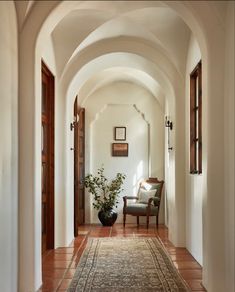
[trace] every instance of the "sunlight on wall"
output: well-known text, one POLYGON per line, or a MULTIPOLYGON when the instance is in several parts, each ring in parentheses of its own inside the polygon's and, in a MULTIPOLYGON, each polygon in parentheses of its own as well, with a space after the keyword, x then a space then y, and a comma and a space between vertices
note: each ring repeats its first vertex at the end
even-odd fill
POLYGON ((137 183, 137 179, 136 174, 134 174, 133 179, 133 195, 137 194, 137 188, 138 190, 137 183))
POLYGON ((142 176, 143 174, 143 161, 140 161, 137 167, 137 177, 138 181, 142 176))
POLYGON ((138 164, 136 172, 133 177, 133 195, 137 195, 137 194, 141 180, 142 182, 144 178, 144 171, 143 173, 144 164, 142 159, 138 164))

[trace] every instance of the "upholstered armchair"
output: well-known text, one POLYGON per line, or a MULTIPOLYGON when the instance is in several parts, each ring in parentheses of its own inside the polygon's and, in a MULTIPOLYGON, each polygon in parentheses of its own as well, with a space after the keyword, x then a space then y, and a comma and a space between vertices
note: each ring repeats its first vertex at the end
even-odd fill
POLYGON ((149 216, 156 216, 156 225, 158 228, 158 218, 162 192, 164 181, 161 181, 156 178, 150 178, 140 183, 140 184, 137 196, 124 196, 123 199, 124 203, 123 212, 123 224, 125 228, 126 220, 126 215, 130 215, 137 216, 137 225, 139 225, 139 216, 146 216, 147 229, 149 225, 149 216))

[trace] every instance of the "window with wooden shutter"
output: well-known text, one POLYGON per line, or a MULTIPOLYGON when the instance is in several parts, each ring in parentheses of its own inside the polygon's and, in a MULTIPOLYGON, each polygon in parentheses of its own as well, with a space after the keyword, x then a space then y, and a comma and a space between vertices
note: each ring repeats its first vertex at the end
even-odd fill
POLYGON ((190 75, 190 174, 202 174, 202 65, 200 61, 190 75))

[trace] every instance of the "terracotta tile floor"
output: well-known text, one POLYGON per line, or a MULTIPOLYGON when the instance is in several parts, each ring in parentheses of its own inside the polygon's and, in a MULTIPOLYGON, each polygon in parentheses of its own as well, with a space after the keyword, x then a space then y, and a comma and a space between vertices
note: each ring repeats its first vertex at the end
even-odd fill
POLYGON ((157 236, 161 240, 168 252, 175 266, 193 291, 206 291, 201 284, 202 276, 202 269, 201 267, 185 248, 176 248, 168 239, 168 229, 163 226, 159 226, 158 230, 153 226, 150 225, 148 231, 144 225, 140 225, 138 228, 135 224, 127 224, 125 228, 123 228, 122 224, 116 224, 112 227, 104 227, 100 225, 85 225, 79 227, 79 234, 70 245, 71 246, 48 251, 43 257, 43 265, 42 269, 43 279, 43 284, 40 290, 41 292, 64 291, 67 289, 75 272, 78 263, 86 244, 88 237, 113 237, 122 236, 120 237, 157 236))

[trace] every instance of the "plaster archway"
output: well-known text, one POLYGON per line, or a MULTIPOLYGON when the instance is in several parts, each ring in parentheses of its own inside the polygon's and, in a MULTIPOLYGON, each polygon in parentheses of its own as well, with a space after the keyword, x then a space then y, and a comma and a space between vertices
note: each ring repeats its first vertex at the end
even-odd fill
MULTIPOLYGON (((95 58, 95 56, 89 56, 91 61, 84 65, 77 62, 76 66, 77 67, 73 66, 74 73, 77 72, 71 81, 67 84, 68 88, 65 85, 65 80, 70 80, 66 75, 64 80, 61 80, 59 93, 61 94, 58 97, 60 101, 61 112, 63 112, 63 115, 59 117, 58 121, 57 126, 60 132, 62 127, 69 128, 69 125, 72 118, 71 106, 73 103, 73 98, 77 93, 84 82, 96 73, 106 68, 111 68, 115 66, 120 64, 120 56, 125 57, 124 53, 120 53, 106 54, 103 57, 101 52, 99 58, 95 58), (66 95, 66 99, 64 98, 66 95)), ((71 172, 72 170, 71 160, 72 158, 70 149, 72 144, 70 132, 65 132, 65 136, 61 136, 61 140, 58 144, 64 149, 59 152, 61 153, 65 153, 64 163, 68 163, 66 167, 63 166, 64 169, 69 169, 71 172)), ((125 60, 125 64, 134 68, 139 67, 142 71, 145 66, 144 72, 148 71, 147 70, 147 60, 137 55, 129 54, 129 61, 127 57, 125 60), (130 56, 137 58, 138 62, 131 61, 130 56)), ((173 91, 171 91, 172 88, 166 78, 160 77, 160 73, 158 73, 157 68, 152 67, 152 73, 150 69, 149 71, 152 77, 150 78, 156 78, 156 74, 163 83, 164 81, 164 86, 167 90, 169 97, 173 97, 173 91)), ((72 184, 71 179, 71 175, 67 175, 68 181, 63 183, 69 188, 65 190, 65 194, 71 193, 72 184)), ((70 241, 72 234, 72 229, 70 229, 70 241)), ((118 52, 119 47, 115 48, 118 52)), ((67 208, 67 212, 71 213, 67 208)), ((71 225, 73 221, 70 219, 71 225)), ((149 68, 151 64, 149 61, 149 68)), ((70 73, 72 77, 74 75, 70 73)), ((69 200, 72 200, 71 196, 69 200)), ((61 154, 60 159, 61 161, 61 154)))
POLYGON ((106 84, 112 82, 119 79, 126 80, 130 82, 136 83, 143 87, 151 93, 157 100, 162 109, 164 109, 164 96, 160 86, 158 82, 148 74, 144 71, 134 68, 123 66, 116 66, 118 67, 113 66, 113 67, 107 69, 101 70, 98 74, 94 74, 94 76, 90 78, 85 83, 81 88, 79 92, 81 95, 80 102, 82 106, 88 97, 95 91, 106 84), (121 77, 122 73, 125 76, 121 77))
MULTIPOLYGON (((47 7, 43 7, 38 3, 37 12, 32 9, 31 13, 23 28, 20 39, 20 165, 20 198, 22 205, 31 210, 28 220, 23 215, 26 209, 22 208, 20 216, 20 291, 35 290, 41 285, 41 273, 39 269, 41 265, 40 252, 40 228, 35 228, 40 225, 40 202, 40 177, 39 168, 40 138, 36 134, 39 124, 39 112, 40 106, 37 97, 40 92, 39 76, 40 42, 36 45, 36 41, 41 38, 42 26, 53 29, 54 25, 59 21, 60 17, 68 12, 74 4, 51 2, 47 7), (31 248, 24 247, 24 237, 27 237, 31 248), (25 108, 28 108, 27 119, 25 117, 25 108), (36 49, 36 64, 35 61, 35 47, 36 49), (23 178, 27 176, 27 182, 23 178), (27 142, 23 145, 22 141, 27 142)), ((218 158, 217 153, 224 153, 224 149, 220 141, 221 137, 218 132, 223 133, 224 123, 218 124, 217 117, 222 115, 220 110, 223 106, 222 95, 223 97, 223 72, 215 70, 219 67, 223 68, 223 60, 219 58, 223 53, 223 33, 214 14, 210 10, 210 4, 202 6, 194 2, 187 3, 181 2, 168 2, 169 7, 178 12, 198 38, 202 53, 204 64, 204 75, 203 89, 207 98, 205 104, 205 112, 209 115, 204 121, 208 129, 204 134, 206 143, 204 153, 205 159, 204 168, 208 179, 204 182, 207 189, 207 197, 204 203, 204 217, 205 227, 204 232, 205 268, 204 283, 211 291, 222 291, 225 284, 219 276, 225 270, 224 253, 224 240, 219 239, 213 227, 215 223, 219 230, 223 231, 224 222, 223 218, 218 219, 217 215, 221 210, 216 202, 224 188, 223 167, 223 155, 218 158), (219 188, 214 188, 214 180, 221 180, 219 188), (214 241, 218 243, 217 247, 213 248, 214 241), (210 154, 205 156, 206 152, 210 154)))
MULTIPOLYGON (((161 128, 163 129, 163 124, 164 104, 160 103, 157 98, 163 98, 163 96, 158 96, 160 89, 157 90, 155 99, 152 91, 142 85, 136 77, 138 71, 142 78, 144 73, 135 69, 115 67, 111 66, 112 69, 106 69, 103 71, 99 72, 92 78, 88 78, 88 79, 78 92, 78 96, 82 101, 81 106, 86 108, 86 123, 85 121, 86 129, 86 173, 94 172, 94 167, 92 170, 93 160, 93 156, 91 149, 92 140, 90 136, 92 132, 91 129, 91 107, 94 117, 94 109, 99 102, 94 97, 102 88, 113 87, 119 83, 121 91, 124 88, 123 83, 128 84, 125 90, 114 99, 112 95, 115 95, 115 90, 109 94, 108 99, 104 103, 105 105, 109 104, 114 105, 131 106, 139 104, 138 97, 142 92, 142 98, 146 99, 146 103, 149 104, 148 97, 146 92, 156 100, 157 108, 156 115, 157 117, 162 116, 161 121, 161 128), (125 69, 128 73, 132 72, 133 76, 127 80, 122 78, 126 76, 121 69, 125 69), (136 93, 130 91, 129 96, 127 93, 133 86, 142 88, 135 92, 136 93), (114 80, 111 78, 107 78, 107 74, 113 76, 114 80), (118 74, 114 77, 114 71, 118 74), (101 81, 99 85, 98 79, 101 81), (90 96, 86 96, 88 92, 90 96), (92 106, 89 106, 92 102, 92 106), (158 112, 160 108, 161 112, 158 112)), ((155 158, 159 158, 157 160, 157 165, 161 166, 161 161, 164 156, 161 147, 162 136, 159 135, 159 141, 157 145, 153 143, 156 143, 156 139, 154 133, 159 133, 159 129, 153 130, 153 124, 151 121, 151 128, 149 124, 149 136, 148 140, 149 150, 148 158, 149 164, 148 168, 150 175, 156 175, 156 164, 150 162, 155 158), (162 153, 162 157, 158 154, 158 153, 162 153), (155 151, 149 151, 155 148, 155 151)), ((86 223, 94 223, 89 215, 91 213, 91 203, 89 194, 87 193, 85 197, 86 213, 86 223)), ((67 159, 67 167, 72 173, 73 165, 73 154, 66 150, 68 154, 67 159)), ((71 175, 69 175, 66 185, 72 187, 73 183, 73 179, 71 175)), ((153 111, 146 112, 145 108, 145 115, 149 121, 153 111)), ((103 103, 97 110, 96 114, 103 111, 103 103)), ((164 171, 157 173, 157 177, 164 177, 164 171)), ((67 133, 64 139, 71 140, 71 134, 67 133)), ((161 208, 161 222, 163 222, 163 208, 161 208)), ((69 111, 67 116, 69 118, 66 123, 70 122, 69 111)), ((131 181, 129 174, 127 181, 131 181)), ((105 141, 103 145, 108 145, 105 141)), ((106 156, 106 161, 110 160, 106 156)), ((130 190, 125 189, 125 193, 130 190)), ((71 191, 70 199, 72 196, 72 192, 71 191)), ((79 80, 79 76, 75 77, 79 80)), ((156 118, 157 122, 160 118, 156 118)), ((159 122, 155 124, 159 126, 159 122)), ((65 108, 70 108, 70 105, 65 108)), ((148 109, 154 108, 153 106, 148 109)), ((143 108, 140 105, 139 108, 143 108)), ((120 220, 121 213, 119 217, 120 220)), ((124 120, 125 116, 123 116, 124 120)))
MULTIPOLYGON (((126 66, 138 67, 147 72, 161 84, 161 88, 164 88, 165 94, 169 102, 168 111, 175 123, 175 127, 179 134, 183 128, 183 124, 180 128, 180 123, 182 123, 183 119, 176 121, 174 108, 176 95, 177 97, 177 110, 179 111, 178 116, 182 116, 179 109, 183 107, 183 102, 180 98, 183 94, 183 86, 181 85, 181 79, 173 68, 170 72, 169 68, 166 73, 161 72, 155 64, 148 61, 139 55, 133 54, 135 52, 136 42, 132 54, 128 53, 127 55, 133 55, 137 60, 136 65, 126 58, 125 61, 126 66), (168 80, 168 76, 172 76, 172 81, 168 80), (174 86, 170 83, 174 81, 174 86)), ((96 48, 95 53, 95 57, 98 51, 101 56, 92 60, 93 61, 87 62, 85 66, 78 61, 75 68, 74 64, 72 68, 74 72, 78 72, 67 86, 69 86, 67 92, 65 86, 61 87, 62 97, 67 96, 62 107, 67 109, 67 111, 64 123, 68 126, 72 118, 70 109, 73 103, 73 99, 77 92, 79 92, 80 87, 84 82, 83 78, 87 79, 95 73, 105 68, 113 67, 120 63, 120 59, 118 57, 121 53, 106 54, 103 56, 96 48)), ((184 245, 184 236, 183 232, 178 238, 177 232, 171 234, 172 240, 178 245, 184 245)), ((174 149, 176 149, 179 157, 183 157, 183 148, 177 145, 180 141, 180 139, 175 141, 175 131, 172 136, 172 141, 175 145, 174 149)), ((171 182, 175 181, 175 172, 182 173, 184 172, 175 167, 175 162, 169 170, 169 177, 171 177, 171 182)), ((182 203, 180 207, 183 209, 179 213, 181 218, 171 217, 170 223, 171 225, 173 221, 176 227, 176 220, 181 220, 180 226, 182 226, 184 219, 184 211, 182 203)), ((72 158, 69 150, 69 145, 66 145, 65 153, 67 152, 66 158, 67 169, 71 169, 71 164, 72 158)), ((172 182, 172 187, 169 191, 169 200, 172 201, 174 197, 175 189, 172 182)), ((115 51, 124 51, 123 47, 115 43, 115 51)), ((66 141, 71 141, 69 132, 63 139, 66 141)), ((68 175, 70 182, 66 182, 66 186, 72 185, 71 179, 71 175, 68 175)), ((171 154, 171 161, 175 160, 175 150, 171 154)), ((184 183, 178 179, 178 183, 183 187, 184 183)), ((65 81, 70 79, 65 75, 65 81)), ((178 193, 183 195, 183 189, 178 193)), ((182 138, 182 133, 177 136, 182 138)), ((130 47, 127 51, 131 51, 130 47)), ((126 53, 122 53, 125 57, 126 53)), ((72 77, 74 75, 70 73, 72 77)), ((66 192, 68 194, 68 188, 66 192)))

